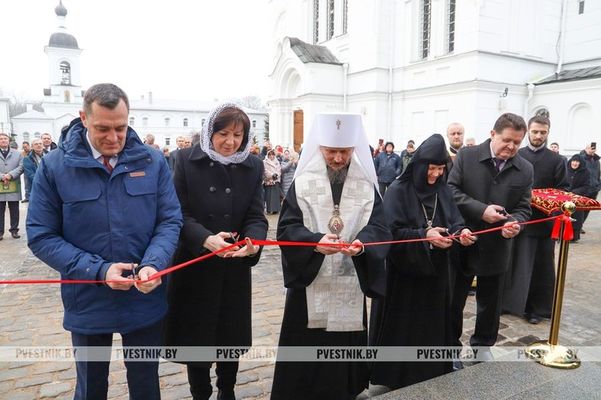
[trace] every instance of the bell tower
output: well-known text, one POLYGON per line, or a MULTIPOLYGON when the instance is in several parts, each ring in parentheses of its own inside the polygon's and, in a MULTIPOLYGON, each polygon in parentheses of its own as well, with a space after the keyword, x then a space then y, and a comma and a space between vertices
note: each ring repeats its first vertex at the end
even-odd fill
POLYGON ((67 31, 66 24, 67 8, 62 4, 62 0, 59 0, 59 4, 55 8, 55 13, 57 17, 58 26, 55 32, 51 34, 48 44, 44 49, 48 58, 49 76, 49 88, 44 89, 44 103, 55 103, 76 104, 78 105, 82 103, 82 94, 80 76, 80 56, 82 51, 78 46, 76 38, 67 31))

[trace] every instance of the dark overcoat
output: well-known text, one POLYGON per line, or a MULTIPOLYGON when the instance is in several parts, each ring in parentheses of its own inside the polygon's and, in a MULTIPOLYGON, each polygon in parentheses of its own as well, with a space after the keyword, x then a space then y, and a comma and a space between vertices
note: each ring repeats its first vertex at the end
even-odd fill
MULTIPOLYGON (((262 193, 263 164, 258 158, 249 156, 243 163, 224 165, 212 159, 197 145, 190 148, 179 150, 176 160, 174 179, 177 194, 182 207, 184 222, 174 263, 181 263, 198 257, 208 252, 202 245, 208 236, 221 232, 236 232, 241 238, 248 237, 262 240, 266 238, 268 224, 263 212, 262 193)), ((251 346, 251 267, 258 263, 260 253, 252 257, 226 259, 215 256, 176 271, 171 278, 168 291, 169 311, 166 319, 165 340, 167 345, 188 346, 251 346)))
MULTIPOLYGON (((477 231, 502 225, 504 221, 494 224, 485 223, 481 218, 488 205, 493 204, 503 206, 513 219, 519 222, 528 221, 531 215, 530 203, 533 180, 533 166, 518 154, 507 161, 504 167, 500 172, 496 171, 492 158, 489 139, 479 145, 465 148, 458 152, 448 179, 456 203, 468 227, 473 231, 477 231)), ((466 249, 468 262, 463 265, 463 272, 467 275, 489 276, 506 272, 510 262, 512 246, 512 239, 503 238, 500 231, 479 235, 476 243, 466 249)))

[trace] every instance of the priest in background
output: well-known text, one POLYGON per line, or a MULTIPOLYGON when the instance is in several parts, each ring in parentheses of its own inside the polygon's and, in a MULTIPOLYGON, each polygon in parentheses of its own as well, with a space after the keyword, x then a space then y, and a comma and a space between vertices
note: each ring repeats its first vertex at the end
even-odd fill
MULTIPOLYGON (((369 144, 359 115, 343 114, 319 114, 316 118, 298 164, 294 180, 283 204, 277 232, 277 240, 319 243, 316 247, 281 246, 284 282, 287 293, 279 346, 366 346, 368 341, 365 296, 375 297, 384 295, 386 282, 384 261, 388 250, 388 245, 364 247, 364 243, 390 240, 391 235, 386 225, 381 198, 377 189, 377 179, 369 148, 369 144), (346 243, 347 246, 332 247, 333 243, 346 243)), ((281 354, 274 372, 272 399, 353 399, 368 387, 368 364, 364 362, 287 362, 281 354)))

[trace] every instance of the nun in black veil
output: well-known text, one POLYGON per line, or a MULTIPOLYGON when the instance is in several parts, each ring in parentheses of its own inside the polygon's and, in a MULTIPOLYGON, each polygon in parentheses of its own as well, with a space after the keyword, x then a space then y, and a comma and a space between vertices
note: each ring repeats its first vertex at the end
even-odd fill
MULTIPOLYGON (((448 155, 443 137, 436 133, 424 141, 418 149, 402 175, 395 180, 387 190, 384 200, 385 215, 394 240, 429 238, 433 240, 393 245, 387 258, 387 291, 384 299, 375 299, 372 308, 372 330, 370 336, 371 344, 375 346, 451 346, 450 289, 450 246, 469 246, 477 239, 465 225, 444 177, 448 155), (453 241, 447 235, 463 235, 453 241)), ((420 382, 452 371, 452 362, 399 362, 378 362, 373 365, 371 383, 394 389, 420 382)))

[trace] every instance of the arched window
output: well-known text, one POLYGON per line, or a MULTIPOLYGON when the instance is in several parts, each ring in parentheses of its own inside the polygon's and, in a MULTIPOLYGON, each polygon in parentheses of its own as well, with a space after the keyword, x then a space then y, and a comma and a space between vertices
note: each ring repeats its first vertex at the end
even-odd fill
POLYGON ((170 146, 170 137, 165 137, 165 144, 166 146, 170 146))
POLYGON ((143 117, 142 120, 142 126, 144 126, 144 127, 148 126, 148 117, 143 117))
POLYGON ((129 124, 130 126, 134 126, 135 122, 135 117, 130 117, 129 120, 129 124))
POLYGON ((25 141, 29 142, 30 138, 30 136, 29 132, 23 132, 23 141, 25 141))
POLYGON ((170 119, 169 117, 165 117, 164 120, 165 125, 167 128, 170 124, 170 119))
POLYGON ((70 91, 66 90, 65 92, 64 90, 64 102, 66 103, 70 103, 70 91))
POLYGON ((34 138, 39 139, 41 135, 40 132, 35 132, 34 134, 34 138))
POLYGON ((188 118, 183 118, 183 125, 184 127, 188 127, 188 118))
POLYGON ((60 63, 61 79, 61 84, 66 85, 70 85, 71 83, 71 70, 70 65, 68 62, 64 61, 60 63))
POLYGON ((256 120, 252 120, 252 128, 256 128, 256 123, 257 121, 256 120))
MULTIPOLYGON (((586 145, 586 144, 596 140, 593 131, 591 131, 590 127, 595 125, 595 118, 592 107, 586 103, 578 103, 572 107, 569 113, 568 120, 568 133, 569 143, 568 145, 570 150, 574 150, 583 149, 586 145)), ((568 150, 566 145, 564 149, 568 150)))
POLYGON ((203 118, 201 121, 201 125, 204 126, 206 120, 203 118))

